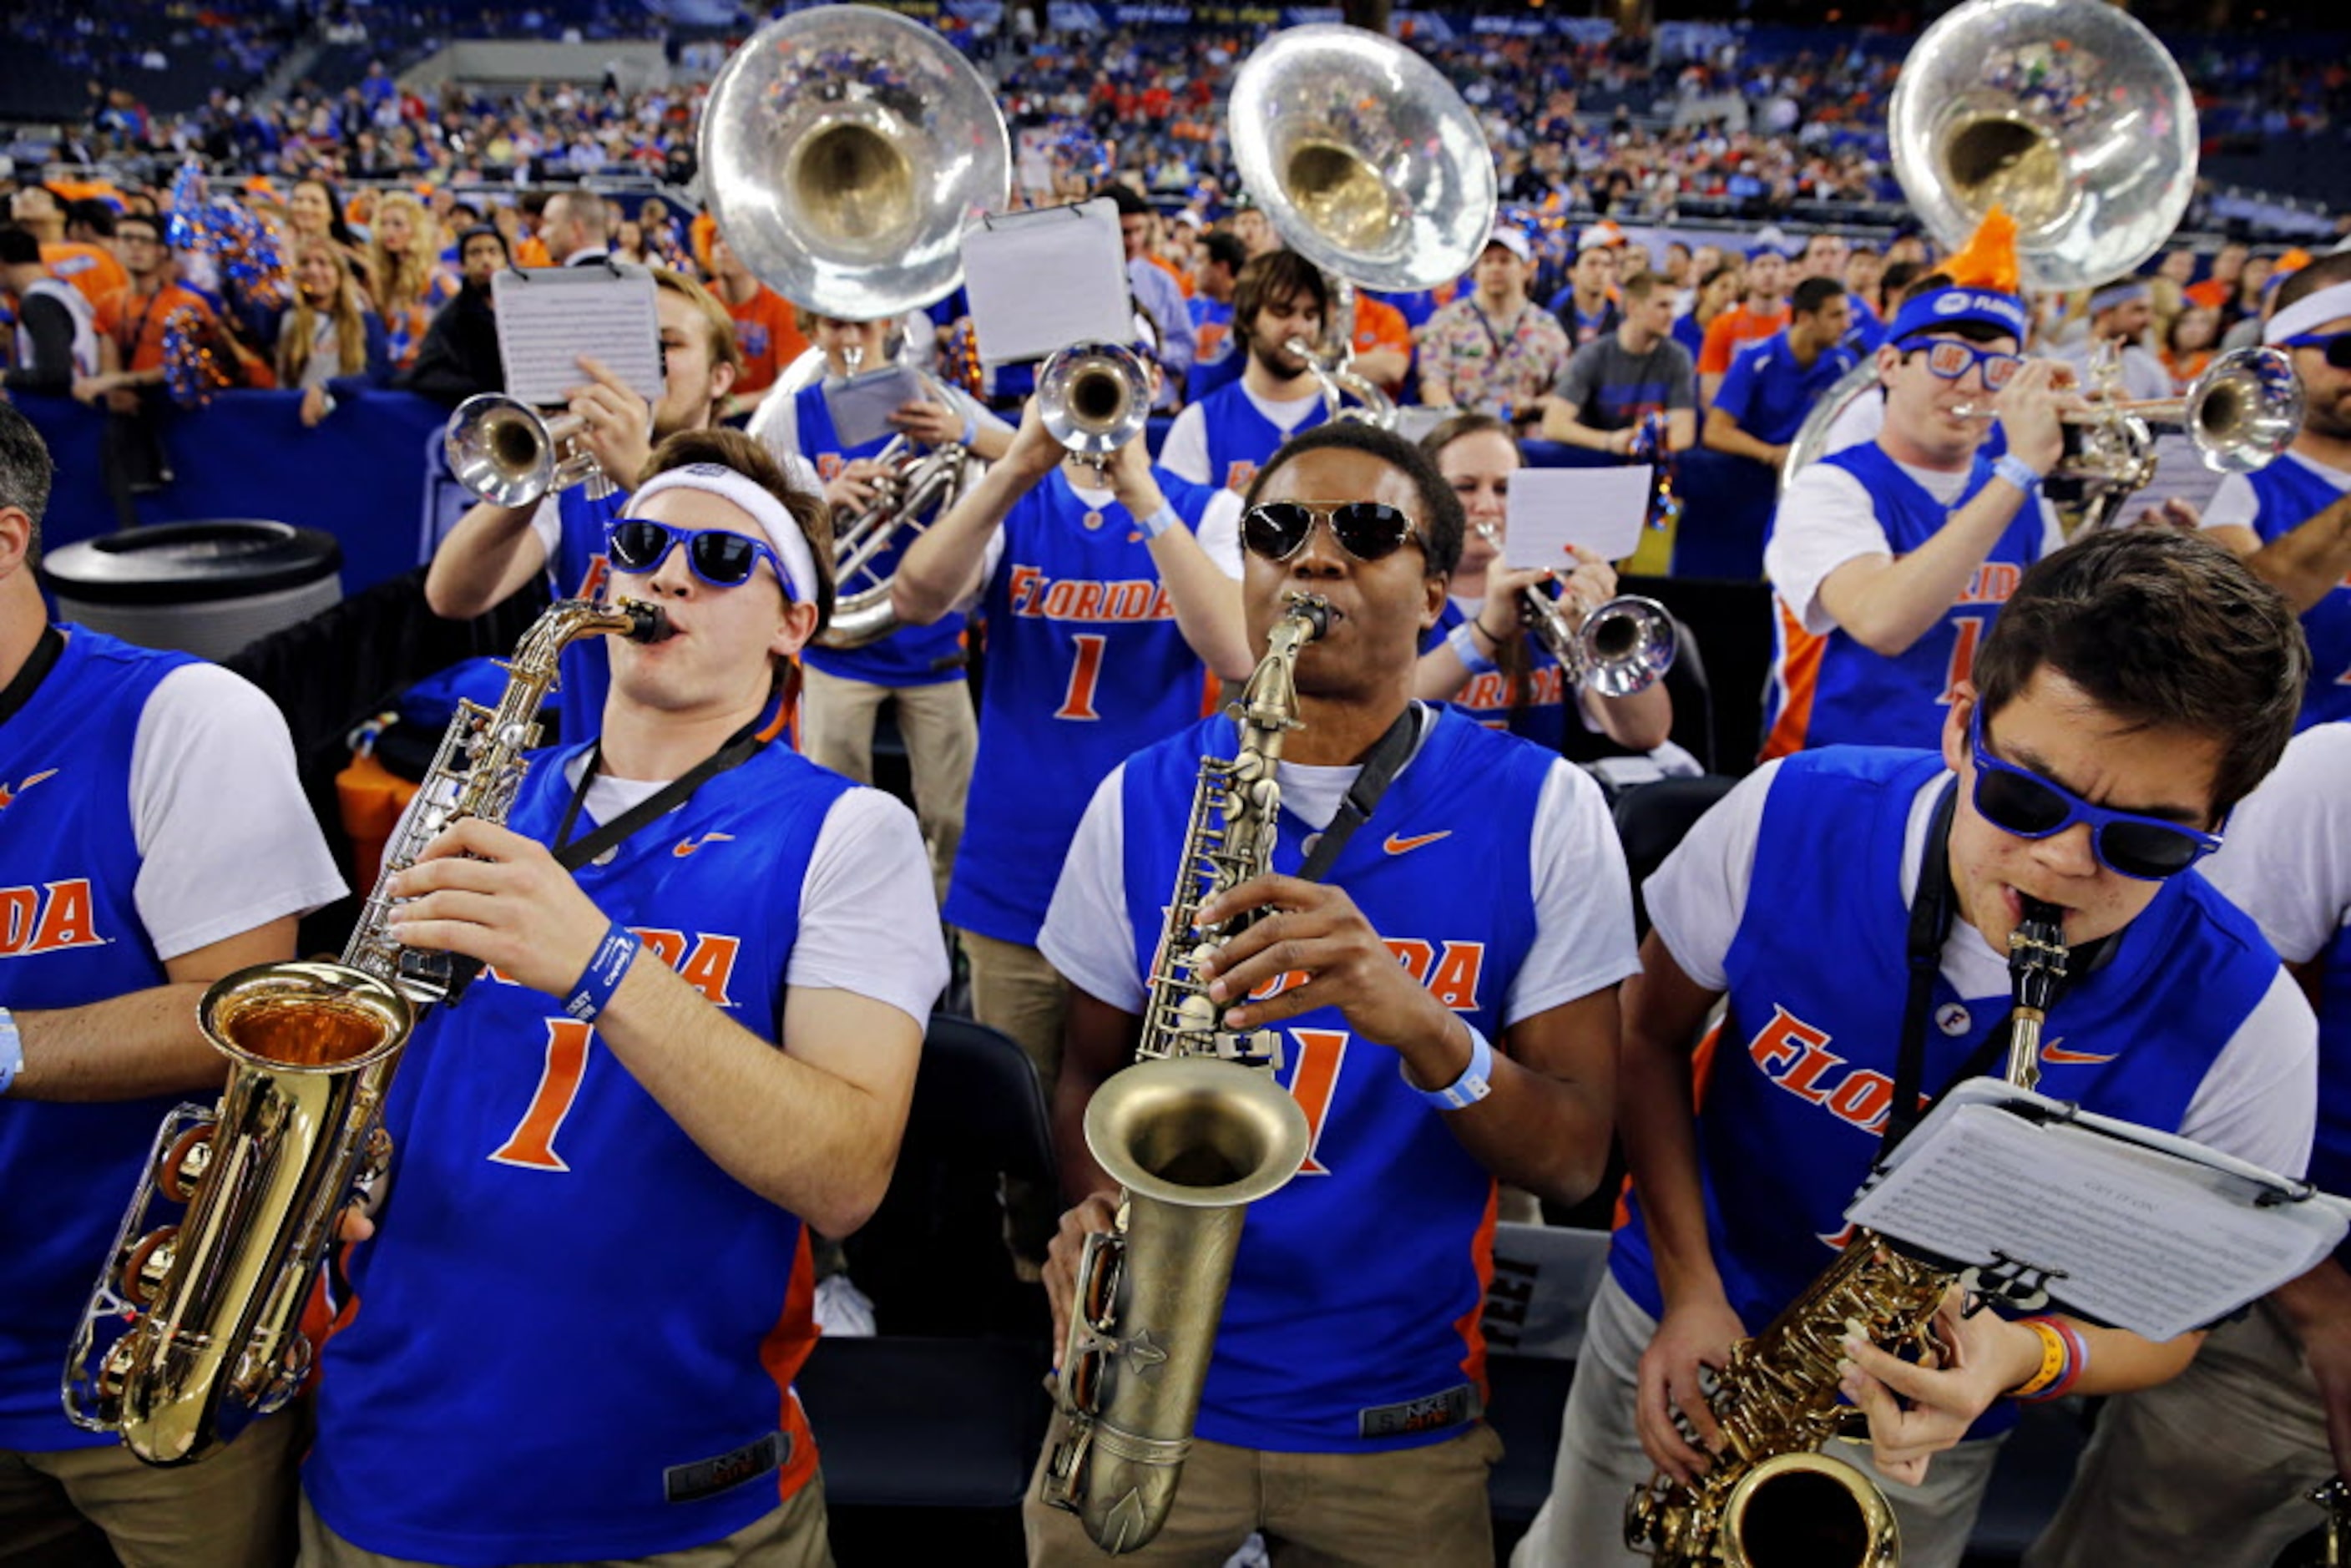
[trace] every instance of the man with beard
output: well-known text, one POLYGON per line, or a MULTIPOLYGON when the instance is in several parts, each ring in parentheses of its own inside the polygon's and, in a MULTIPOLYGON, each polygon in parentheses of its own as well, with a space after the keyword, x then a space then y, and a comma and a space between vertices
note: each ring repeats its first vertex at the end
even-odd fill
POLYGON ((1246 492, 1260 464, 1294 434, 1322 423, 1325 414, 1316 384, 1304 361, 1284 346, 1294 338, 1311 345, 1320 339, 1330 296, 1321 271, 1294 252, 1282 250, 1254 257, 1244 266, 1235 288, 1232 334, 1249 357, 1238 381, 1190 405, 1177 416, 1160 455, 1161 465, 1185 480, 1246 492))
POLYGON ((2314 669, 2300 719, 2303 727, 2325 720, 2351 718, 2351 254, 2323 257, 2294 274, 2280 287, 2276 308, 2264 330, 2265 342, 2290 353, 2305 395, 2304 424, 2284 455, 2260 471, 2225 477, 2201 520, 2215 540, 2245 558, 2251 569, 2280 590, 2299 613, 2313 653, 2314 669))

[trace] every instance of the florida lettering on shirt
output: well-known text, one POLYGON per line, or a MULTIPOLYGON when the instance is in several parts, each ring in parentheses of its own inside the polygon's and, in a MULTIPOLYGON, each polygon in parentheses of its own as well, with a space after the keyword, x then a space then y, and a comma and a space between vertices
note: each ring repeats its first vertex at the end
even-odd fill
POLYGON ((1830 1051, 1831 1034, 1797 1018, 1783 1006, 1775 1003, 1773 1014, 1747 1044, 1748 1055, 1766 1079, 1781 1089, 1827 1112, 1846 1124, 1873 1134, 1883 1134, 1895 1091, 1891 1077, 1876 1070, 1853 1068, 1846 1059, 1830 1051))
POLYGON ((1050 579, 1037 568, 1016 564, 1011 570, 1008 595, 1013 614, 1023 617, 1081 622, 1142 622, 1174 620, 1176 614, 1165 586, 1155 579, 1142 578, 1120 580, 1050 579))
POLYGON ((107 940, 95 931, 92 889, 88 878, 73 878, 33 886, 0 887, 0 957, 20 957, 68 949, 105 946, 107 940))

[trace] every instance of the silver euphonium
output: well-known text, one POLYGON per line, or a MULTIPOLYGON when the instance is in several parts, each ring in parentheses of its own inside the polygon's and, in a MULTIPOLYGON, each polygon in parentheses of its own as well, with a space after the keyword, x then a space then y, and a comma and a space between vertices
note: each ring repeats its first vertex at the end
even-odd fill
POLYGON ((444 453, 454 477, 482 501, 507 507, 530 507, 548 496, 585 482, 590 499, 611 495, 616 486, 582 439, 585 423, 573 414, 549 415, 506 394, 483 392, 467 399, 455 411, 444 432, 444 453))
POLYGON ((1203 758, 1178 873, 1149 985, 1136 1061, 1101 1085, 1087 1106, 1084 1133, 1096 1163, 1123 1187, 1113 1229, 1089 1235, 1080 1261, 1056 1396, 1065 1423, 1040 1481, 1042 1500, 1079 1514, 1091 1539, 1111 1554, 1139 1550, 1161 1529, 1178 1489, 1247 1206, 1280 1188, 1299 1171, 1311 1141, 1303 1111, 1271 1076, 1281 1059, 1279 1031, 1227 1030, 1196 969, 1217 946, 1253 922, 1253 912, 1201 926, 1196 914, 1207 900, 1270 869, 1280 804, 1277 769, 1285 732, 1297 726, 1294 670, 1299 653, 1328 627, 1327 602, 1301 594, 1276 626, 1235 710, 1240 743, 1233 759, 1203 758))
MULTIPOLYGON (((1563 603, 1531 585, 1520 591, 1518 601, 1530 628, 1561 665, 1567 683, 1609 699, 1632 695, 1652 685, 1670 669, 1677 652, 1677 625, 1662 603, 1640 595, 1618 595, 1592 609, 1578 621, 1572 621, 1563 603)), ((1490 522, 1475 525, 1480 536, 1499 548, 1499 541, 1490 522)))
POLYGON ((1140 355, 1123 344, 1089 340, 1061 348, 1046 360, 1038 375, 1036 394, 1040 417, 1049 435, 1099 474, 1105 470, 1113 454, 1146 430, 1152 401, 1149 373, 1140 355))
POLYGON ((1397 413, 1384 392, 1351 368, 1353 287, 1406 291, 1434 287, 1468 273, 1490 230, 1497 204, 1498 180, 1483 129, 1459 92, 1423 57, 1384 36, 1341 25, 1309 25, 1275 32, 1241 64, 1230 93, 1226 128, 1243 183, 1285 244, 1334 278, 1332 305, 1321 344, 1287 343, 1316 379, 1330 415, 1392 426, 1397 413))
POLYGON ((198 1022, 209 1041, 233 1062, 217 1108, 184 1103, 167 1116, 69 1347, 61 1390, 68 1417, 81 1429, 116 1435, 140 1460, 164 1467, 203 1459, 246 1421, 279 1408, 301 1385, 314 1353, 298 1322, 341 1214, 381 1181, 392 1149, 381 1118, 393 1073, 419 1014, 459 990, 470 972, 449 954, 402 948, 387 935, 395 905, 386 888, 445 827, 466 816, 503 823, 527 772, 539 707, 556 685, 559 653, 579 636, 610 633, 649 642, 667 634, 663 612, 648 605, 562 601, 539 617, 507 664, 511 677, 496 710, 463 702, 392 841, 340 962, 295 961, 250 967, 214 982, 201 999, 198 1022), (149 1209, 157 1195, 186 1207, 181 1223, 149 1228, 149 1209))

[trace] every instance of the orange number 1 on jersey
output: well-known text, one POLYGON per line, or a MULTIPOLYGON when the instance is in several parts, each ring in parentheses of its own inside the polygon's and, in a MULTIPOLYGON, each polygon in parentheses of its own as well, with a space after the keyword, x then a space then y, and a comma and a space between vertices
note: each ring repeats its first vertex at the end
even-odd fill
POLYGON ((1062 704, 1053 717, 1063 720, 1095 721, 1101 717, 1094 706, 1107 637, 1100 633, 1076 633, 1071 638, 1076 646, 1074 664, 1062 704))
POLYGON ((503 1146, 488 1157, 495 1162, 537 1169, 568 1171, 569 1166, 554 1152, 553 1140, 573 1104, 584 1073, 594 1030, 590 1024, 566 1018, 550 1018, 543 1073, 528 1112, 503 1146))

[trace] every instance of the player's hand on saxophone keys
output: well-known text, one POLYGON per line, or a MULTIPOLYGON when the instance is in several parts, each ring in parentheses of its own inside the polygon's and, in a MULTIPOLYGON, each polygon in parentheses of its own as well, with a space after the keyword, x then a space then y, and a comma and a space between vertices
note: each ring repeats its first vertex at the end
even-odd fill
POLYGON ((596 955, 612 924, 542 843, 478 818, 465 818, 432 840, 415 864, 391 880, 387 892, 402 903, 389 927, 390 936, 402 946, 454 952, 491 965, 507 979, 555 997, 567 996, 596 955))
POLYGON ((1924 1479, 1931 1455, 1955 1446, 1981 1414, 2006 1393, 2031 1379, 2041 1362, 2040 1338, 2030 1329, 1986 1310, 1970 1316, 1962 1310, 1966 1292, 1955 1286, 1947 1295, 1935 1321, 1934 1336, 1942 1351, 1931 1363, 1911 1363, 1855 1337, 1845 1341, 1846 1366, 1839 1389, 1867 1417, 1875 1467, 1889 1479, 1915 1485, 1924 1479))
POLYGON ((1062 1215, 1057 1232, 1050 1243, 1041 1279, 1052 1316, 1052 1348, 1056 1373, 1067 1341, 1071 1309, 1076 1289, 1078 1270, 1088 1234, 1110 1231, 1115 1224, 1117 1194, 1107 1190, 1091 1195, 1062 1215))
POLYGON ((1719 1292, 1705 1300, 1669 1304, 1638 1364, 1637 1431, 1644 1450, 1659 1469, 1688 1486, 1708 1469, 1726 1441, 1709 1406, 1703 1376, 1708 1370, 1719 1371, 1728 1364, 1732 1345, 1748 1333, 1737 1313, 1719 1292))

